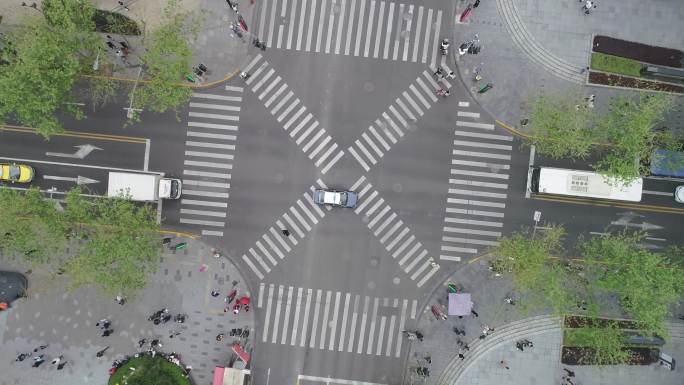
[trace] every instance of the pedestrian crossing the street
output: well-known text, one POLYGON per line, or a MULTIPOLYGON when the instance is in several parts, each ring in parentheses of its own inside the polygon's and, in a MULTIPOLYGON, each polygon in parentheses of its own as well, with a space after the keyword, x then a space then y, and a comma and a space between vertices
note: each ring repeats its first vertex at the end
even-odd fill
POLYGON ((428 252, 412 233, 408 227, 399 217, 365 178, 361 178, 351 186, 350 190, 358 192, 360 204, 355 208, 355 213, 364 216, 368 219, 367 226, 380 241, 388 252, 396 260, 403 271, 421 288, 440 268, 433 258, 428 256, 428 252))
POLYGON ((258 38, 265 41, 271 48, 352 56, 370 57, 386 60, 428 63, 435 64, 441 37, 442 10, 389 1, 367 0, 274 0, 260 3, 257 20, 258 38))
POLYGON ((242 87, 225 86, 225 94, 194 92, 189 105, 188 128, 186 136, 183 172, 183 187, 180 214, 180 223, 199 226, 203 236, 222 236, 226 223, 231 174, 234 159, 235 145, 237 137, 242 87))
POLYGON ((259 53, 242 71, 251 75, 245 80, 248 87, 256 94, 260 100, 265 100, 265 106, 283 127, 284 129, 300 148, 319 169, 323 175, 340 160, 344 154, 325 129, 319 126, 319 121, 302 105, 301 101, 275 71, 259 53))
POLYGON ((334 291, 262 283, 259 288, 257 304, 263 323, 261 339, 263 343, 269 343, 357 354, 393 357, 400 357, 404 337, 402 332, 408 328, 407 323, 415 323, 418 304, 416 300, 372 297, 334 291))
MULTIPOLYGON (((406 135, 411 126, 416 124, 418 119, 435 103, 440 101, 435 92, 440 89, 449 90, 452 85, 444 78, 436 81, 435 74, 436 68, 431 67, 429 71, 425 69, 418 78, 384 111, 380 115, 368 129, 363 132, 360 138, 355 141, 353 145, 348 148, 348 152, 355 158, 366 172, 381 159, 390 148, 406 135)), ((440 67, 448 74, 451 70, 443 59, 440 67)))
POLYGON ((468 111, 469 102, 459 102, 453 147, 446 212, 444 222, 440 259, 459 261, 462 256, 474 255, 484 248, 498 245, 497 239, 502 235, 503 222, 507 196, 509 174, 513 137, 495 133, 493 124, 478 122, 480 113, 468 111))
POLYGON ((242 258, 256 276, 261 280, 277 265, 279 260, 283 260, 286 254, 290 253, 294 247, 299 244, 325 214, 322 208, 315 204, 312 197, 312 192, 317 188, 327 188, 320 178, 317 182, 318 187, 311 186, 309 191, 305 191, 299 199, 283 213, 281 217, 275 221, 248 252, 243 254, 242 258), (288 230, 284 234, 283 230, 288 230))

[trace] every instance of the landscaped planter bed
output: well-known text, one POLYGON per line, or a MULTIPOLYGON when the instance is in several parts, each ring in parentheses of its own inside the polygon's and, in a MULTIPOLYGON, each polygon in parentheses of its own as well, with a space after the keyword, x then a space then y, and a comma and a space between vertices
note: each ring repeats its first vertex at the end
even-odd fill
MULTIPOLYGON (((594 365, 592 362, 592 358, 594 354, 594 349, 586 347, 567 347, 563 346, 561 354, 561 363, 567 365, 594 365)), ((649 365, 658 361, 659 349, 639 347, 629 347, 622 350, 631 352, 631 359, 625 364, 630 365, 649 365)), ((614 363, 617 364, 624 364, 622 363, 614 363)))
POLYGON ((608 326, 612 322, 616 322, 618 328, 623 329, 629 329, 636 330, 640 329, 638 324, 636 322, 627 320, 617 320, 602 318, 596 318, 581 316, 566 316, 564 319, 564 328, 582 328, 592 326, 589 322, 593 321, 593 325, 597 327, 604 327, 608 326))
POLYGON ((645 80, 624 76, 599 72, 590 71, 588 81, 591 84, 631 88, 641 90, 646 90, 667 92, 684 94, 684 86, 679 86, 672 84, 658 82, 645 80))
POLYGON ((642 62, 678 68, 684 68, 684 52, 674 49, 654 46, 628 41, 613 38, 606 36, 598 35, 594 37, 593 46, 593 51, 636 60, 642 62))
POLYGON ((157 354, 154 358, 149 354, 145 353, 137 357, 132 358, 118 369, 110 378, 108 384, 111 385, 145 385, 149 384, 178 385, 193 385, 189 378, 183 374, 183 370, 180 366, 170 362, 161 354, 157 354), (129 368, 135 368, 133 371, 129 368))

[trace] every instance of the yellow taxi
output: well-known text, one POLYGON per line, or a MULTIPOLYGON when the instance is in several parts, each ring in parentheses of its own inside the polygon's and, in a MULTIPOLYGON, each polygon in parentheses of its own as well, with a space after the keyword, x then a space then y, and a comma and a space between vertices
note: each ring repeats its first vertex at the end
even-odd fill
POLYGON ((15 183, 27 183, 31 182, 35 174, 33 167, 24 164, 8 163, 0 163, 0 181, 5 181, 15 183))

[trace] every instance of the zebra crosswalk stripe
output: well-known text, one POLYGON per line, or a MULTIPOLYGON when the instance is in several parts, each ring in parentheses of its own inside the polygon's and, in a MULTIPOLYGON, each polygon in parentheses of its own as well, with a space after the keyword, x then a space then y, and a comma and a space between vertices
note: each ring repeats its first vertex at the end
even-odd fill
POLYGON ((300 347, 304 347, 306 341, 305 340, 307 335, 307 331, 309 315, 311 302, 313 295, 312 289, 307 289, 306 303, 303 322, 302 331, 300 342, 300 347))
POLYGON ((256 253, 256 251, 252 248, 250 248, 248 252, 252 255, 265 271, 267 273, 269 273, 271 269, 268 266, 265 262, 261 257, 260 255, 256 253))
MULTIPOLYGON (((299 324, 299 319, 301 302, 303 294, 303 288, 299 287, 297 291, 297 299, 294 317, 293 322, 292 335, 291 333, 290 345, 294 347, 296 340, 297 336, 297 332, 299 324)), ((305 315, 308 317, 308 314, 305 315)))
POLYGON ((279 327, 280 316, 282 303, 284 285, 279 285, 278 290, 278 295, 276 303, 275 316, 273 328, 273 332, 272 336, 271 343, 276 343, 279 327))
POLYGON ((375 332, 375 328, 377 316, 377 312, 379 303, 379 298, 375 297, 377 298, 374 298, 373 306, 373 310, 368 338, 368 341, 366 353, 370 355, 372 351, 373 341, 375 332))
POLYGON ((319 349, 324 349, 327 333, 329 327, 328 323, 329 313, 331 303, 332 291, 326 291, 326 296, 323 315, 323 318, 321 326, 321 336, 319 342, 319 349))
MULTIPOLYGON (((402 29, 402 22, 404 13, 404 9, 405 5, 402 3, 399 4, 399 9, 397 19, 399 22, 397 27, 397 31, 401 31, 402 29)), ((398 57, 399 45, 399 39, 395 37, 394 42, 393 52, 392 59, 394 61, 396 61, 398 57)))
MULTIPOLYGON (((410 33, 412 30, 411 26, 412 28, 413 15, 414 5, 410 3, 409 8, 408 15, 410 15, 410 17, 407 21, 406 26, 406 31, 410 33)), ((403 57, 402 58, 403 61, 408 61, 408 56, 410 40, 410 36, 407 36, 404 41, 403 57)))
POLYGON ((256 244, 259 249, 269 260, 273 266, 277 265, 277 261, 275 259, 268 251, 260 241, 257 241, 256 244))
POLYGON ((338 321, 339 308, 341 295, 341 292, 337 291, 335 295, 335 300, 333 310, 333 316, 329 325, 330 329, 330 336, 328 350, 334 350, 334 346, 335 340, 338 321))
POLYGON ((418 47, 417 49, 420 40, 421 30, 423 18, 423 12, 424 8, 423 6, 419 6, 418 11, 417 26, 415 30, 414 47, 412 59, 412 63, 417 61, 418 47))
POLYGON ((367 319, 367 313, 369 308, 369 304, 370 298, 367 296, 365 296, 364 301, 364 306, 363 310, 361 323, 360 328, 360 332, 358 340, 357 350, 357 354, 361 354, 365 340, 364 335, 365 335, 365 331, 367 319))
MULTIPOLYGON (((315 305, 313 318, 312 322, 311 337, 309 343, 309 348, 313 348, 315 344, 317 328, 321 302, 322 291, 321 289, 317 289, 315 305)), ((304 338, 304 333, 303 336, 304 338)))
POLYGON ((382 33, 383 22, 385 6, 385 2, 381 0, 380 5, 379 14, 376 32, 375 35, 375 42, 373 54, 374 59, 378 57, 380 45, 380 40, 382 33))
POLYGON ((344 350, 344 342, 345 340, 349 306, 351 295, 350 293, 346 293, 345 298, 343 314, 342 319, 342 326, 340 330, 340 337, 337 350, 340 352, 344 350))
POLYGON ((395 4, 394 2, 390 2, 389 8, 389 12, 387 22, 387 31, 385 39, 384 47, 383 52, 383 59, 386 60, 389 58, 389 48, 390 38, 392 34, 393 19, 395 4))
POLYGON ((397 339, 397 343, 395 353, 395 357, 400 357, 400 354, 402 342, 401 333, 403 333, 404 327, 405 327, 406 313, 408 306, 408 301, 409 300, 405 299, 402 302, 402 309, 401 307, 399 326, 398 330, 400 334, 397 339))
POLYGON ((269 246, 278 256, 281 260, 284 259, 284 254, 279 250, 281 249, 277 248, 273 241, 269 238, 267 234, 263 234, 262 237, 269 246))
POLYGON ((284 320, 283 329, 281 340, 281 344, 285 344, 286 342, 287 332, 289 324, 290 312, 291 307, 293 290, 294 289, 291 285, 288 289, 287 295, 287 299, 286 303, 284 320))
POLYGON ((269 324, 270 320, 271 308, 273 300, 273 298, 274 284, 269 284, 269 290, 267 302, 266 312, 263 331, 262 336, 262 342, 266 342, 268 338, 269 324))

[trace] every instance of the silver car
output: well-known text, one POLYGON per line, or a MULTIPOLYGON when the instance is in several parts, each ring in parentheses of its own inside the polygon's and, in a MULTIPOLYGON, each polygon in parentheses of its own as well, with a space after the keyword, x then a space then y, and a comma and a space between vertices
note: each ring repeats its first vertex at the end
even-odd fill
POLYGON ((313 199, 316 204, 337 206, 339 207, 354 208, 356 205, 358 200, 358 196, 355 192, 351 191, 344 191, 330 190, 316 189, 313 194, 313 199))
POLYGON ((674 198, 676 202, 680 203, 684 203, 684 185, 679 185, 681 186, 676 187, 674 194, 674 198))

